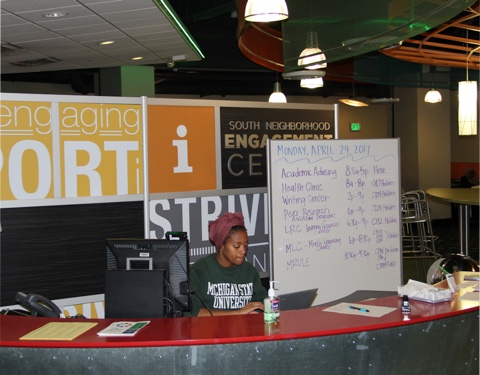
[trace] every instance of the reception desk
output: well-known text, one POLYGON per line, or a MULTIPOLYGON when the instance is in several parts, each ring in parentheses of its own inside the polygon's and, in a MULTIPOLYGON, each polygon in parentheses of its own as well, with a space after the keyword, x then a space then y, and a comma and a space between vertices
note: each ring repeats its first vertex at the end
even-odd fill
POLYGON ((456 297, 452 301, 433 304, 411 301, 410 321, 405 321, 400 309, 401 299, 397 295, 363 301, 368 305, 391 307, 395 310, 377 319, 366 314, 352 315, 324 311, 325 307, 315 307, 304 310, 282 312, 280 324, 264 324, 262 314, 221 317, 155 319, 133 337, 124 338, 100 337, 95 334, 116 320, 109 319, 87 320, 98 324, 72 341, 25 341, 18 338, 50 322, 66 321, 61 319, 34 318, 5 315, 0 317, 0 366, 5 374, 47 373, 52 374, 219 374, 291 374, 299 370, 309 373, 336 374, 457 374, 479 374, 479 301, 463 301, 456 297))

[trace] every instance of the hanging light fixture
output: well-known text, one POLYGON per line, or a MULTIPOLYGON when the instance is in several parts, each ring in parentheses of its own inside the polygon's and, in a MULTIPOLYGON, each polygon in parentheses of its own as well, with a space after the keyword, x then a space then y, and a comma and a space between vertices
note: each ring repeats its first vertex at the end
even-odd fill
POLYGON ((311 78, 301 79, 300 86, 303 88, 307 88, 312 89, 316 88, 323 87, 323 79, 322 77, 318 77, 316 78, 311 78))
MULTIPOLYGON (((458 134, 461 136, 466 136, 477 135, 477 97, 478 93, 477 88, 477 81, 469 81, 468 70, 469 59, 474 50, 467 54, 466 65, 466 81, 459 81, 459 90, 458 99, 459 103, 458 110, 458 134)), ((467 30, 467 41, 468 39, 468 28, 467 30)), ((467 50, 468 48, 468 42, 467 44, 467 50)))
POLYGON ((313 31, 307 32, 306 48, 301 52, 298 61, 298 66, 303 66, 307 69, 314 70, 328 67, 327 66, 325 53, 324 55, 321 50, 318 46, 318 40, 317 33, 313 31))
POLYGON ((350 98, 346 98, 344 99, 340 99, 339 101, 350 106, 357 107, 364 107, 369 106, 369 104, 365 102, 358 99, 350 98))
POLYGON ((430 89, 425 96, 424 100, 426 103, 430 103, 435 104, 433 103, 438 103, 442 102, 442 97, 439 91, 434 88, 430 89))
POLYGON ((458 134, 461 136, 477 135, 477 92, 477 81, 468 81, 468 73, 467 75, 467 80, 459 82, 459 90, 458 99, 459 103, 458 112, 458 134))
POLYGON ((280 84, 278 81, 274 83, 273 91, 268 100, 271 103, 287 103, 287 101, 286 96, 282 93, 280 84))
POLYGON ((355 97, 354 84, 352 84, 353 90, 352 94, 353 93, 352 97, 348 98, 340 99, 338 100, 344 104, 355 107, 365 107, 370 105, 364 100, 359 100, 362 98, 358 97, 355 97))
MULTIPOLYGON (((470 56, 476 50, 474 49, 467 55, 466 64, 466 81, 459 81, 459 87, 458 100, 459 104, 458 109, 458 132, 459 136, 466 136, 477 135, 477 97, 478 93, 477 88, 477 81, 469 81, 469 75, 468 67, 470 56)), ((468 28, 466 32, 467 41, 468 39, 468 28)), ((467 50, 468 48, 468 41, 467 43, 467 50)))
POLYGON ((269 22, 280 21, 284 20, 288 18, 288 9, 285 0, 248 0, 245 10, 245 20, 251 22, 269 22))

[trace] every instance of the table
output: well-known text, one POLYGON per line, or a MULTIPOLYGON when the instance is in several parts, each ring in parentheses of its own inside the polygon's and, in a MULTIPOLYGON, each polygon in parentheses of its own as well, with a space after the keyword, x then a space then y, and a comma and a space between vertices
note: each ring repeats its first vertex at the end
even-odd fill
POLYGON ((324 307, 281 312, 279 324, 264 324, 262 314, 215 317, 200 317, 154 319, 133 337, 100 337, 95 334, 115 320, 111 319, 88 319, 98 325, 71 341, 25 341, 18 338, 50 322, 66 321, 60 319, 0 316, 0 367, 5 374, 32 373, 64 374, 69 373, 102 374, 215 374, 292 374, 299 370, 306 373, 344 374, 349 373, 362 374, 457 373, 460 367, 463 374, 478 374, 479 330, 479 300, 460 300, 455 296, 452 301, 433 304, 412 300, 410 320, 404 321, 400 308, 402 299, 395 295, 356 302, 371 305, 390 307, 395 309, 378 319, 365 314, 359 315, 342 314, 326 311, 324 307))
POLYGON ((429 188, 426 192, 430 198, 446 202, 449 202, 458 204, 459 210, 459 222, 460 244, 460 253, 468 256, 469 218, 469 205, 479 205, 479 189, 463 188, 429 188))

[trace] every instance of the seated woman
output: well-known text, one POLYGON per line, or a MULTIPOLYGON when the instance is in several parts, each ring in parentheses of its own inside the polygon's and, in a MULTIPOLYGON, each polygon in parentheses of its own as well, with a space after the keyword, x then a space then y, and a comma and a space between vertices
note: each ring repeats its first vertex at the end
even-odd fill
POLYGON ((192 292, 192 316, 212 316, 256 313, 257 308, 263 310, 263 301, 267 294, 266 290, 262 285, 258 272, 253 265, 246 261, 246 256, 248 244, 248 237, 242 213, 233 213, 227 212, 209 224, 209 234, 211 242, 215 245, 217 252, 200 259, 191 266, 190 273, 190 288, 192 292))

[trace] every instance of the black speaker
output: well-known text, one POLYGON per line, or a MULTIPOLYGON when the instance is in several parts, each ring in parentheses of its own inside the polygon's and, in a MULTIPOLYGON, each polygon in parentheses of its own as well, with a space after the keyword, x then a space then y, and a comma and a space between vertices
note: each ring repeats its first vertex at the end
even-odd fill
POLYGON ((165 270, 107 270, 105 277, 105 318, 160 318, 164 317, 164 282, 165 270))

